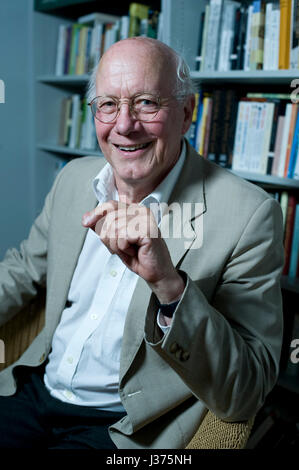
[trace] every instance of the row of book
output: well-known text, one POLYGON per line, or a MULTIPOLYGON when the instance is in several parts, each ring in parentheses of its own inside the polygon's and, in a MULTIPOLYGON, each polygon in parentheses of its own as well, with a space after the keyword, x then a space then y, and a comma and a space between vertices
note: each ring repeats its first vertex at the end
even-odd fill
POLYGON ((228 0, 209 0, 201 16, 197 62, 199 70, 207 72, 215 71, 242 70, 246 71, 264 69, 264 70, 299 69, 299 0, 286 0, 274 1, 256 0, 247 5, 243 2, 228 0))
POLYGON ((82 98, 79 94, 72 94, 74 95, 63 98, 61 104, 58 144, 58 145, 67 147, 73 149, 96 150, 98 147, 93 116, 91 110, 90 110, 85 97, 82 98))
POLYGON ((129 9, 129 14, 121 17, 99 13, 94 13, 80 17, 75 24, 61 24, 59 27, 57 46, 55 73, 57 75, 71 74, 80 75, 89 73, 98 62, 103 53, 113 44, 119 40, 135 36, 144 36, 156 38, 162 34, 159 30, 159 23, 161 28, 160 13, 152 9, 148 6, 136 3, 131 3, 129 9))
POLYGON ((189 141, 202 156, 224 167, 231 168, 236 171, 244 171, 295 179, 299 179, 299 122, 298 103, 295 97, 291 103, 289 94, 249 93, 240 99, 234 89, 215 89, 210 93, 202 90, 196 94, 196 104, 189 136, 189 141))

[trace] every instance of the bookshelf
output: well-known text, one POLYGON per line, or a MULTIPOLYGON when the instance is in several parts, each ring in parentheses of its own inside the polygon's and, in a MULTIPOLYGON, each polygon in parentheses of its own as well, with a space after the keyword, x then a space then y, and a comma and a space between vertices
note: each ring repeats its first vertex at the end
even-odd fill
MULTIPOLYGON (((34 73, 35 79, 33 85, 35 128, 33 139, 35 143, 34 153, 35 209, 36 214, 40 211, 46 194, 52 184, 53 178, 61 159, 68 159, 88 155, 102 156, 100 150, 71 149, 57 144, 61 100, 72 93, 83 93, 89 80, 89 75, 70 75, 54 76, 59 25, 75 22, 78 17, 95 11, 122 16, 128 12, 130 1, 101 2, 100 7, 98 2, 86 0, 60 0, 60 8, 57 1, 53 0, 33 12, 33 30, 35 46, 33 50, 34 73), (45 118, 45 108, 48 114, 45 118)), ((234 87, 240 90, 269 90, 284 93, 291 93, 290 82, 299 77, 299 70, 257 70, 197 71, 198 40, 201 16, 208 2, 195 0, 162 0, 146 2, 163 12, 163 40, 183 54, 192 71, 192 78, 197 87, 234 87)), ((290 191, 299 199, 299 180, 255 173, 234 171, 237 175, 262 187, 267 190, 290 191)), ((294 313, 293 302, 299 304, 299 280, 283 276, 281 283, 284 297, 284 311, 287 327, 285 342, 290 340, 292 317, 294 313)), ((289 377, 283 369, 278 385, 292 392, 299 393, 299 374, 295 377, 289 377)), ((284 351, 284 366, 288 358, 288 351, 284 351)), ((251 3, 247 0, 243 5, 251 3)))

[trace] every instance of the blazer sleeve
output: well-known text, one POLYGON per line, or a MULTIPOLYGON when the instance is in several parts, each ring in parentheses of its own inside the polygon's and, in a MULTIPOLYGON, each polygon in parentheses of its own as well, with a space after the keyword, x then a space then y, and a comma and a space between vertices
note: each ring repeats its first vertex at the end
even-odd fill
POLYGON ((185 273, 186 285, 183 295, 176 309, 169 332, 163 337, 156 324, 156 305, 153 295, 148 309, 145 324, 145 340, 175 370, 197 398, 203 401, 207 407, 223 420, 234 421, 245 420, 255 415, 277 380, 282 342, 283 325, 282 302, 280 284, 280 278, 284 260, 282 218, 280 206, 275 200, 268 198, 260 205, 251 217, 241 235, 222 273, 222 278, 215 287, 212 303, 210 305, 195 281, 185 273))
POLYGON ((3 260, 0 264, 0 325, 4 324, 23 308, 36 294, 39 287, 45 287, 47 270, 47 246, 48 230, 51 219, 51 210, 52 202, 61 173, 56 178, 54 185, 46 198, 43 209, 32 225, 28 238, 21 243, 19 249, 13 248, 8 250, 3 260))

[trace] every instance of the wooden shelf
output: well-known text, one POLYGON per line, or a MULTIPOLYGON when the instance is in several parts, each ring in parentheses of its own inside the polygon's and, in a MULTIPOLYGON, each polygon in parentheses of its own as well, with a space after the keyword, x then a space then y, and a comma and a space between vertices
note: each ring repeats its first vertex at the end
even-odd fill
POLYGON ((103 157, 103 155, 101 151, 100 150, 76 149, 71 148, 52 144, 40 143, 37 146, 38 149, 43 150, 48 152, 52 152, 58 154, 63 154, 68 158, 84 156, 92 156, 103 157))

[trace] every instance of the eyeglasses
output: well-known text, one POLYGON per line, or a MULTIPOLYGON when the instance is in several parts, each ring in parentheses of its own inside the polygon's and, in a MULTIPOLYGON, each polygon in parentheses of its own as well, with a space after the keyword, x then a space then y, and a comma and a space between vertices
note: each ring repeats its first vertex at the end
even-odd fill
POLYGON ((162 99, 158 96, 151 94, 144 93, 142 94, 137 94, 130 98, 119 99, 115 97, 107 96, 99 96, 95 98, 88 104, 91 108, 92 113, 96 119, 103 123, 111 123, 116 120, 122 104, 127 103, 129 106, 131 114, 135 119, 144 122, 148 122, 152 121, 163 107, 167 107, 170 99, 162 99))

